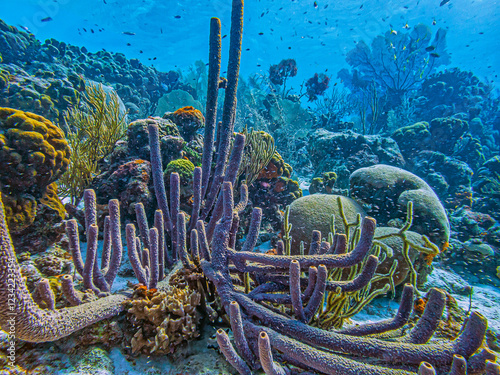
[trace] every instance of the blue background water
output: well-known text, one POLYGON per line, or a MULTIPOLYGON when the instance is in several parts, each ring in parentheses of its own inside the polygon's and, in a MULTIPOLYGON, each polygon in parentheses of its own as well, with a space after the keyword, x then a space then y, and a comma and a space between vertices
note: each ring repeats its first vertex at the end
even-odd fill
MULTIPOLYGON (((245 8, 245 30, 243 44, 242 75, 247 75, 254 72, 267 72, 270 64, 275 64, 284 58, 296 58, 299 69, 298 75, 289 82, 296 86, 316 72, 327 72, 335 81, 337 71, 346 66, 345 55, 357 41, 364 40, 368 43, 377 35, 390 30, 390 25, 397 31, 406 31, 402 28, 407 22, 410 27, 418 23, 432 24, 436 20, 433 32, 442 27, 447 29, 448 50, 451 54, 451 65, 472 71, 481 78, 492 80, 499 86, 498 69, 500 62, 498 43, 500 20, 500 3, 495 0, 452 0, 440 7, 441 0, 333 1, 318 0, 316 8, 313 0, 247 0, 245 8)), ((179 68, 184 69, 199 59, 207 61, 209 17, 216 16, 222 19, 222 35, 229 34, 230 0, 176 1, 164 0, 0 0, 0 17, 9 24, 27 26, 41 41, 50 38, 85 47, 92 52, 102 49, 125 53, 128 58, 136 58, 163 71, 179 68), (53 21, 41 22, 44 17, 51 17, 53 21), (122 34, 133 31, 133 36, 122 34)), ((223 56, 227 59, 229 36, 223 40, 223 56)))

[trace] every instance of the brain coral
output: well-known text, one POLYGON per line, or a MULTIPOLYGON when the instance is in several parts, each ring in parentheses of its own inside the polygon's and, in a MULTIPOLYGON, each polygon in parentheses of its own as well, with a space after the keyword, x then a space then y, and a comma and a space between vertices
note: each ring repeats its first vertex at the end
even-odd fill
POLYGON ((0 188, 5 193, 15 195, 22 193, 32 194, 36 197, 41 196, 49 184, 55 181, 66 171, 69 161, 70 149, 62 131, 48 120, 35 114, 8 108, 0 108, 0 160, 4 166, 0 171, 0 188))
POLYGON ((413 223, 411 229, 417 233, 427 235, 431 241, 444 248, 449 241, 450 231, 450 226, 446 212, 436 194, 426 182, 412 173, 400 168, 381 164, 370 167, 360 168, 350 175, 350 193, 353 198, 371 207, 369 214, 375 217, 379 222, 386 223, 392 219, 402 219, 406 214, 406 208, 409 201, 413 201, 413 223))

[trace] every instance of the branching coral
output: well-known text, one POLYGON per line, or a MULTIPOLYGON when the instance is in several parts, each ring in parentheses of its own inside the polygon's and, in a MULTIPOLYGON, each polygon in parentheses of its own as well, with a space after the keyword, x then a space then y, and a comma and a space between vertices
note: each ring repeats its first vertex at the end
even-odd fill
POLYGON ((280 63, 275 65, 271 65, 269 69, 269 78, 272 83, 277 86, 283 85, 283 98, 286 94, 286 82, 289 77, 293 77, 297 75, 297 67, 295 59, 283 59, 280 63))

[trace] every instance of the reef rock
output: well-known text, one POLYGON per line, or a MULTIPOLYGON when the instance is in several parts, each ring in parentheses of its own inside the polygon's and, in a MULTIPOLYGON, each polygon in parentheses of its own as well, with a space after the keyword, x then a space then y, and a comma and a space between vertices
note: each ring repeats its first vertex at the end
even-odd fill
POLYGON ((425 180, 433 189, 440 198, 445 204, 447 208, 454 208, 458 206, 467 205, 472 206, 472 185, 471 187, 473 173, 472 169, 464 162, 455 158, 436 151, 420 151, 411 161, 412 166, 411 170, 417 175, 425 180))
POLYGON ((384 163, 400 167, 405 167, 405 161, 399 149, 397 144, 393 139, 376 135, 362 135, 351 131, 341 132, 331 132, 324 129, 318 129, 310 135, 310 140, 308 146, 309 155, 315 171, 317 175, 332 171, 336 173, 338 178, 336 184, 340 188, 348 188, 349 184, 349 175, 357 169, 377 164, 384 163))

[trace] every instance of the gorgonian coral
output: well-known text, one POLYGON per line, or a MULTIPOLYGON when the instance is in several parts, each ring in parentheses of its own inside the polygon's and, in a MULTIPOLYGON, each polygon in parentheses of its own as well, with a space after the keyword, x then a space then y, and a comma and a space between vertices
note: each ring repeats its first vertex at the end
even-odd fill
POLYGON ((318 96, 323 96, 329 84, 330 78, 324 74, 320 73, 322 74, 315 73, 315 75, 307 80, 305 84, 306 88, 306 94, 308 98, 308 101, 312 101, 316 100, 318 96))
POLYGON ((286 93, 286 82, 288 78, 296 76, 297 72, 297 67, 295 59, 283 59, 279 64, 271 65, 269 69, 269 79, 274 85, 279 86, 283 85, 283 97, 286 93))
POLYGON ((347 53, 346 62, 352 67, 352 71, 343 69, 337 74, 352 91, 357 91, 365 89, 373 82, 377 85, 382 92, 391 95, 400 96, 409 90, 416 89, 421 82, 440 65, 449 63, 449 57, 446 51, 445 30, 439 29, 432 40, 432 33, 429 27, 423 24, 418 24, 408 33, 391 30, 374 38, 370 47, 363 41, 358 42, 354 48, 347 53))

